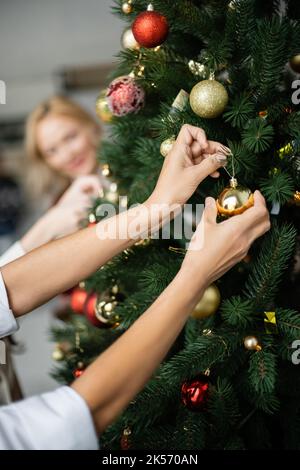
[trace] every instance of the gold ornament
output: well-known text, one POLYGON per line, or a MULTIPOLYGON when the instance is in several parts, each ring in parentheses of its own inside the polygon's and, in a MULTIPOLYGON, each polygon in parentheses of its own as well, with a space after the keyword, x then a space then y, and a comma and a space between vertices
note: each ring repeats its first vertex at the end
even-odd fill
POLYGON ((175 136, 173 136, 163 141, 160 147, 160 152, 163 157, 166 157, 172 149, 175 142, 176 141, 175 136))
POLYGON ((121 442, 121 448, 122 450, 126 450, 130 449, 131 444, 130 439, 130 437, 132 433, 131 429, 127 426, 124 430, 122 435, 121 442))
POLYGON ((300 191, 295 191, 294 195, 293 196, 293 203, 298 206, 300 206, 300 191))
POLYGON ((95 310, 95 314, 97 319, 103 323, 113 327, 119 326, 120 316, 116 314, 115 309, 120 301, 124 300, 124 296, 119 292, 119 287, 116 285, 111 288, 111 290, 105 293, 99 297, 95 310))
POLYGON ((107 91, 103 90, 99 95, 96 102, 96 112, 98 116, 102 121, 106 123, 110 123, 113 119, 113 115, 110 110, 108 106, 108 104, 106 96, 107 91))
POLYGON ((210 119, 215 118, 222 114, 228 102, 228 94, 226 89, 220 82, 210 79, 212 80, 204 80, 195 85, 192 90, 190 96, 190 104, 192 109, 199 117, 206 118, 210 119))
POLYGON ((220 304, 221 300, 221 296, 220 292, 218 288, 215 284, 211 284, 205 291, 201 299, 197 304, 191 316, 196 319, 202 319, 210 316, 216 312, 220 304))
POLYGON ((123 33, 121 39, 121 43, 123 48, 126 49, 135 50, 139 50, 140 48, 140 46, 136 40, 133 34, 131 27, 128 27, 123 33))
POLYGON ((217 206, 219 214, 223 216, 232 216, 237 215, 242 213, 249 208, 254 205, 254 197, 250 189, 237 185, 237 180, 234 178, 230 178, 230 187, 226 187, 219 196, 217 200, 217 206))
POLYGON ((258 339, 254 336, 248 336, 244 338, 244 345, 247 350, 254 350, 259 351, 262 349, 260 344, 259 343, 258 339))
POLYGON ((128 1, 123 3, 122 8, 123 13, 126 14, 131 14, 133 10, 132 2, 133 1, 129 0, 128 1))
POLYGON ((109 189, 105 192, 105 199, 110 202, 114 204, 117 203, 119 198, 118 187, 116 183, 112 183, 109 185, 109 189))
POLYGON ((137 76, 140 77, 144 77, 144 74, 145 66, 140 64, 138 67, 137 76))
POLYGON ((54 350, 52 354, 52 359, 56 361, 62 361, 64 358, 64 354, 59 345, 56 345, 54 350))
POLYGON ((203 78, 203 79, 207 77, 208 75, 208 69, 205 65, 200 63, 193 60, 189 60, 188 65, 189 69, 193 75, 203 78))
POLYGON ((102 167, 102 171, 101 172, 104 177, 109 177, 111 174, 110 168, 108 164, 104 164, 102 167))
POLYGON ((299 74, 300 72, 300 54, 297 54, 291 58, 289 62, 290 66, 294 72, 299 74))

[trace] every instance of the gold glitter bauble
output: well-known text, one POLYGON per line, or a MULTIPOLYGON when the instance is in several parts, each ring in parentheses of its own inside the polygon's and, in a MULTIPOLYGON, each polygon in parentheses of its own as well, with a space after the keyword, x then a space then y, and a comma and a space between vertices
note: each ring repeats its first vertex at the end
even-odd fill
POLYGON ((191 315, 194 318, 198 319, 202 319, 214 314, 217 310, 220 304, 221 300, 221 296, 220 292, 218 288, 215 284, 211 284, 205 291, 200 301, 199 301, 191 315))
POLYGON ((140 45, 139 44, 136 40, 132 32, 131 26, 123 32, 121 40, 122 47, 125 49, 135 50, 139 50, 140 49, 140 45))
POLYGON ((191 92, 190 97, 190 104, 192 109, 199 117, 206 118, 215 118, 222 114, 228 102, 228 94, 226 88, 219 82, 215 80, 203 80, 194 86, 191 92))
POLYGON ((160 147, 160 152, 163 157, 166 157, 170 151, 171 151, 176 140, 174 136, 173 136, 163 141, 160 147))
POLYGON ((96 112, 98 116, 101 120, 102 121, 106 123, 110 123, 113 119, 113 115, 110 110, 108 106, 108 104, 106 96, 107 90, 102 90, 104 91, 101 91, 98 98, 97 97, 96 106, 96 112))
POLYGON ((218 213, 224 216, 232 216, 237 215, 242 213, 249 208, 254 205, 254 197, 250 189, 240 186, 231 186, 225 188, 217 199, 217 203, 218 213))
POLYGON ((244 345, 247 350, 253 350, 260 351, 261 349, 261 345, 260 347, 258 339, 254 336, 248 336, 244 338, 244 345))
POLYGON ((297 54, 291 58, 289 62, 290 66, 294 72, 299 73, 300 73, 300 54, 297 54))
POLYGON ((132 13, 133 9, 132 4, 131 6, 131 2, 124 2, 122 6, 122 10, 124 14, 128 14, 132 13))

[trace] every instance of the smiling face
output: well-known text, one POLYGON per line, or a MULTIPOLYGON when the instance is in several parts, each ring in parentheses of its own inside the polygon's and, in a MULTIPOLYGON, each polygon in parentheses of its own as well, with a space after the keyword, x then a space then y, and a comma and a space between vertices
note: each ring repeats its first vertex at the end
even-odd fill
POLYGON ((87 125, 83 125, 75 119, 70 117, 61 115, 49 114, 38 123, 36 130, 36 138, 38 148, 46 163, 54 170, 62 175, 72 179, 93 173, 97 169, 96 150, 99 140, 97 129, 87 125))

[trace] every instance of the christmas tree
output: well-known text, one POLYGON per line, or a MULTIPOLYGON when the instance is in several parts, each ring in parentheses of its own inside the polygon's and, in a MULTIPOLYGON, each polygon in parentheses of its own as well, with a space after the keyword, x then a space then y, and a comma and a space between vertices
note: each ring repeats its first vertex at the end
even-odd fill
MULTIPOLYGON (((232 155, 226 168, 220 170, 220 178, 207 178, 192 197, 190 204, 202 204, 207 195, 217 198, 220 218, 234 215, 251 205, 251 192, 259 188, 266 199, 271 215, 271 231, 255 242, 245 259, 207 289, 183 331, 154 377, 123 414, 102 436, 102 446, 111 449, 211 449, 300 448, 300 378, 297 366, 297 341, 300 337, 299 258, 300 152, 300 117, 296 77, 300 70, 300 4, 298 0, 231 0, 155 0, 150 6, 143 0, 118 0, 112 9, 127 22, 122 39, 123 49, 119 55, 119 63, 108 89, 100 95, 97 105, 99 116, 110 125, 110 137, 101 145, 99 156, 105 176, 112 177, 114 182, 104 198, 96 202, 90 214, 90 224, 101 219, 105 202, 115 200, 117 183, 118 194, 128 196, 128 205, 143 202, 153 190, 163 162, 182 125, 186 123, 203 128, 209 139, 219 141, 230 148, 232 155)), ((71 382, 102 351, 120 336, 151 304, 175 276, 182 262, 187 240, 171 232, 171 239, 159 237, 137 243, 105 265, 72 294, 72 308, 77 311, 66 325, 53 331, 58 346, 55 357, 61 361, 54 375, 62 382, 71 382)))

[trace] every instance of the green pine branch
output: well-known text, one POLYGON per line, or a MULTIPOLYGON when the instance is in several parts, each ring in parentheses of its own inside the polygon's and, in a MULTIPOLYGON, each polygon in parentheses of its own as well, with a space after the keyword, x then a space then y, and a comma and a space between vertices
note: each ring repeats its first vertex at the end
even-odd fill
POLYGON ((223 301, 221 307, 221 311, 222 319, 229 325, 234 328, 238 328, 240 330, 244 330, 255 322, 255 318, 254 314, 258 313, 257 312, 253 300, 247 299, 243 299, 239 296, 234 296, 223 301))
POLYGON ((255 0, 235 0, 232 6, 230 13, 233 17, 235 21, 235 36, 238 54, 238 56, 246 58, 250 55, 253 41, 253 38, 255 34, 255 12, 254 8, 255 4, 255 0))
POLYGON ((292 198, 295 189, 293 179, 286 173, 277 172, 266 178, 262 178, 259 183, 260 188, 267 201, 272 203, 277 202, 282 205, 292 198))
POLYGON ((213 387, 209 402, 209 412, 212 419, 213 433, 216 434, 215 437, 219 436, 219 441, 223 443, 225 438, 229 439, 240 417, 240 413, 238 399, 233 387, 229 380, 224 378, 218 378, 215 386, 213 387))
POLYGON ((293 226, 286 224, 282 225, 274 224, 270 232, 265 237, 259 254, 253 265, 252 269, 243 291, 245 296, 249 299, 254 300, 259 310, 265 309, 274 301, 279 283, 289 263, 295 247, 296 231, 293 226))
POLYGON ((225 121, 229 122, 232 126, 237 128, 241 130, 245 127, 249 120, 255 117, 255 104, 252 99, 245 93, 238 94, 233 97, 227 107, 227 109, 223 116, 225 121))
POLYGON ((258 117, 249 121, 242 133, 242 141, 245 146, 251 151, 255 153, 261 153, 269 149, 273 141, 274 133, 273 127, 264 120, 258 117))
POLYGON ((267 19, 257 21, 257 27, 255 33, 252 38, 253 42, 251 76, 251 83, 256 94, 262 102, 266 99, 272 100, 272 98, 277 91, 283 73, 284 67, 289 58, 289 25, 287 21, 277 16, 273 16, 271 20, 267 19))

